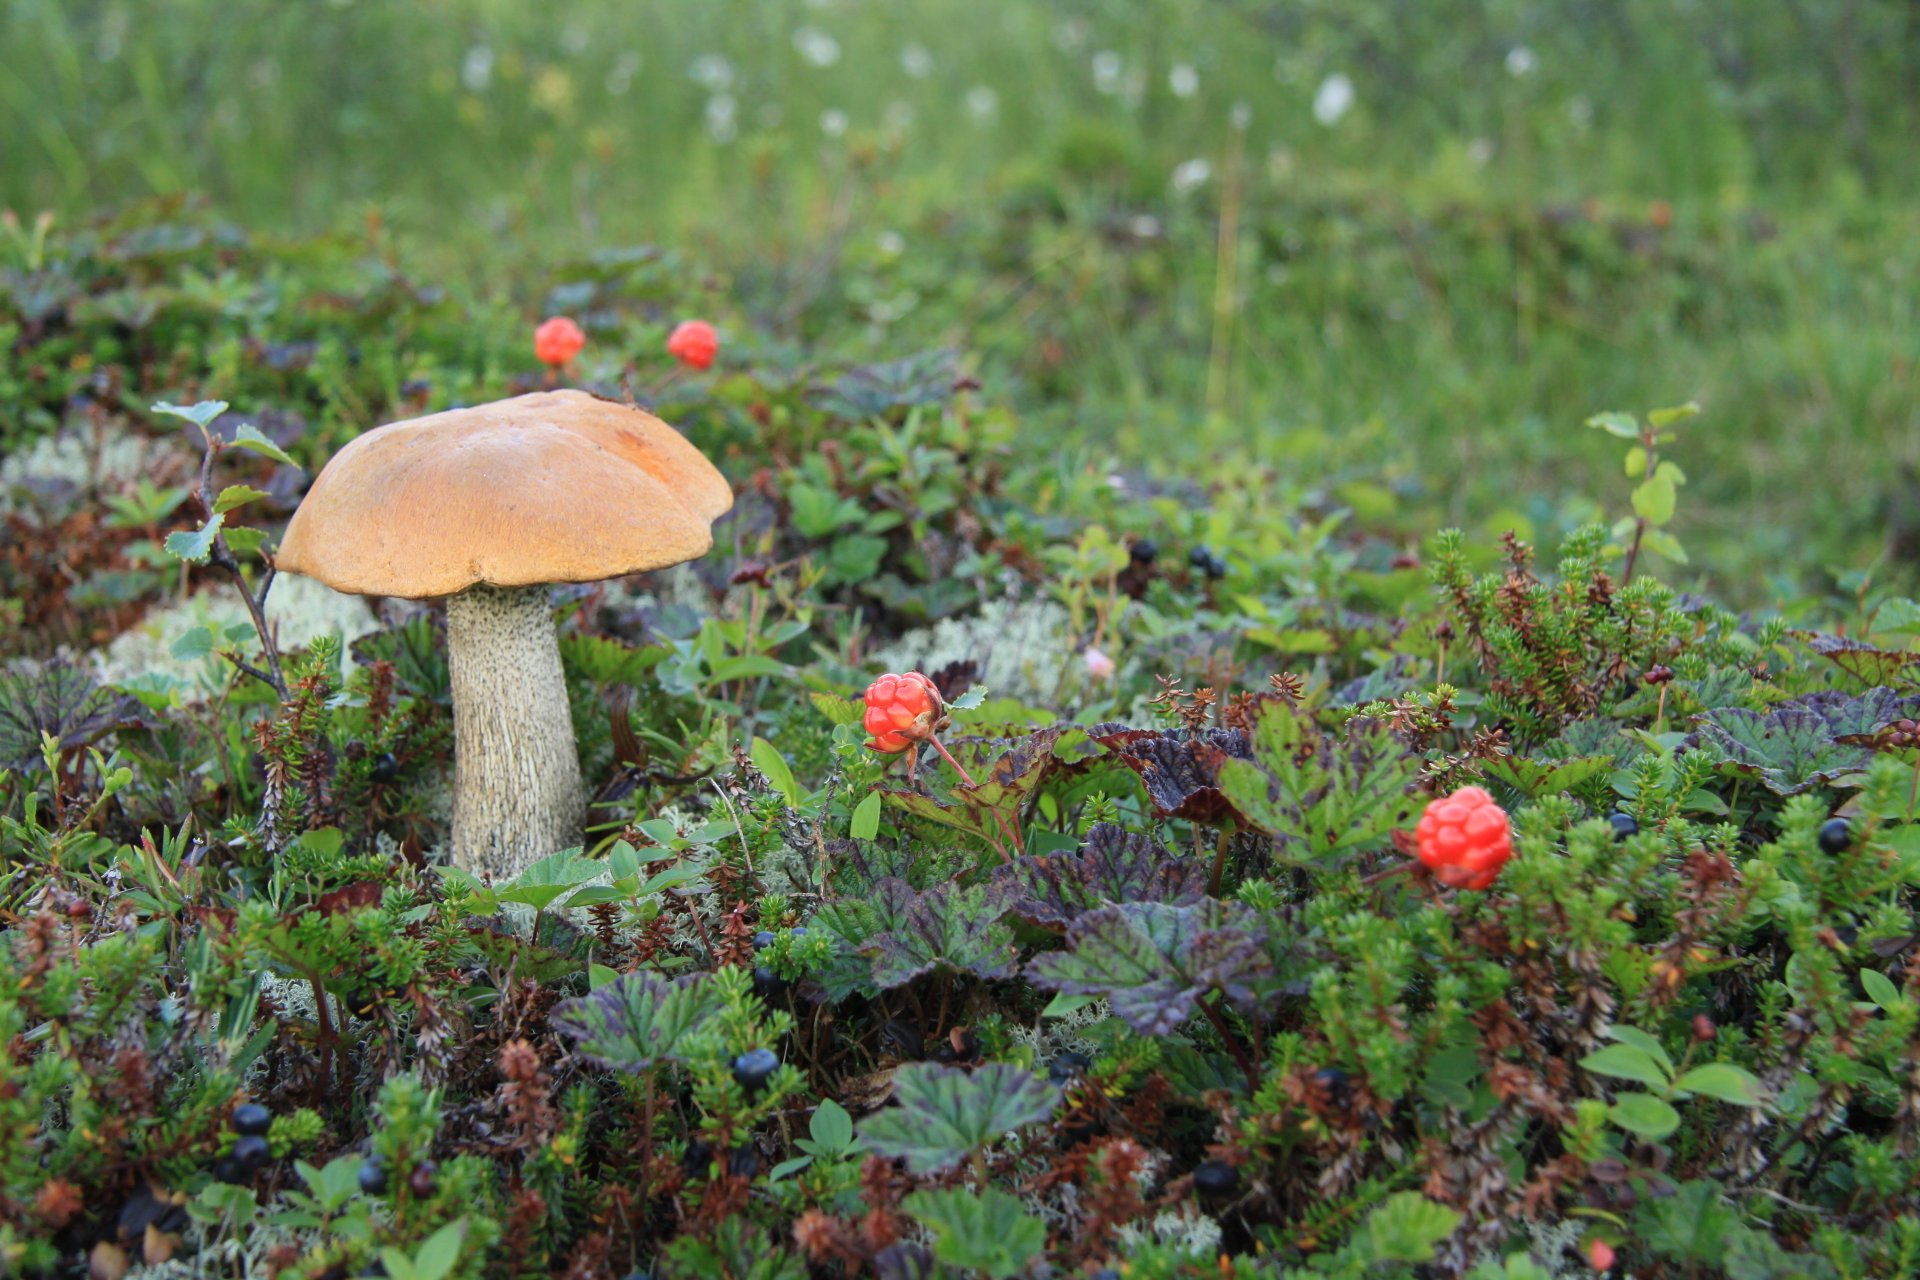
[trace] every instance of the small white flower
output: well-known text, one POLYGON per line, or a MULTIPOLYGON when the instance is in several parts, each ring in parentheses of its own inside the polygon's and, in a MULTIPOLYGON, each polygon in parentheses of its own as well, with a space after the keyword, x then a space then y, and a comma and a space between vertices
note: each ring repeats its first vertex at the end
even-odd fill
POLYGON ((826 32, 814 27, 800 27, 793 33, 792 40, 795 49, 810 66, 823 69, 831 67, 839 61, 842 51, 836 39, 826 32))
POLYGON ((1206 183, 1211 178, 1211 164, 1203 158, 1194 158, 1183 162, 1174 169, 1172 176, 1172 185, 1176 194, 1185 195, 1190 193, 1206 183))
POLYGON ((1162 233, 1162 225, 1158 219, 1150 215, 1138 214, 1130 219, 1128 226, 1131 233, 1137 238, 1145 240, 1157 238, 1162 233))
POLYGON ((489 86, 496 56, 488 45, 476 44, 467 50, 461 67, 461 83, 469 92, 477 94, 484 92, 489 86))
POLYGON ((1113 659, 1097 648, 1089 647, 1082 654, 1088 676, 1095 681, 1104 681, 1113 677, 1117 669, 1117 665, 1113 659))
POLYGON ((1199 90, 1199 76, 1197 70, 1190 63, 1175 63, 1169 74, 1169 88, 1176 97, 1183 99, 1192 98, 1199 90))
POLYGON ((1516 45, 1508 52, 1505 62, 1506 68, 1510 75, 1517 77, 1524 77, 1535 70, 1537 62, 1534 52, 1528 46, 1516 45))
POLYGON ((934 67, 934 60, 929 50, 923 45, 916 42, 907 44, 902 50, 900 58, 903 71, 911 78, 922 79, 930 75, 934 67))
POLYGON ((623 95, 630 89, 633 78, 640 68, 642 59, 637 52, 629 50, 621 53, 616 59, 608 73, 605 82, 606 91, 613 96, 623 95))
POLYGON ((705 124, 709 135, 715 143, 724 144, 733 140, 737 135, 737 103, 730 94, 721 93, 709 98, 705 108, 705 124))
POLYGON ((1494 143, 1488 137, 1475 137, 1469 144, 1467 150, 1468 159, 1477 167, 1483 167, 1492 160, 1495 150, 1494 143))
POLYGON ((888 229, 879 232, 876 238, 876 247, 882 256, 889 259, 897 258, 905 251, 905 238, 896 231, 888 229))
POLYGON ((968 91, 965 98, 967 112, 977 121, 985 122, 992 119, 998 112, 999 101, 997 93, 990 87, 983 85, 977 85, 968 91))
POLYGON ((1316 92, 1312 108, 1314 116, 1319 123, 1330 127, 1338 123, 1353 107, 1355 100, 1354 86, 1349 77, 1342 73, 1332 73, 1324 79, 1316 92))
POLYGON ((846 132, 849 122, 848 114, 837 108, 827 108, 820 113, 819 125, 823 133, 830 138, 839 138, 846 132))
POLYGON ((1111 50, 1104 50, 1092 55, 1091 66, 1096 90, 1102 94, 1111 95, 1118 93, 1122 87, 1123 62, 1119 54, 1111 50))
POLYGON ((722 91, 730 88, 734 80, 734 71, 729 61, 723 56, 716 54, 707 54, 696 58, 689 66, 689 76, 694 82, 711 91, 722 91))

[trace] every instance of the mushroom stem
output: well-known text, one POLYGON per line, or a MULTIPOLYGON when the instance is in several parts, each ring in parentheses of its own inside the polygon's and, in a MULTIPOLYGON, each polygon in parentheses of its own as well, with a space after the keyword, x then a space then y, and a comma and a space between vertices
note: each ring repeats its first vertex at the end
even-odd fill
POLYGON ((580 842, 585 810, 576 745, 547 588, 505 589, 477 584, 447 599, 449 667, 455 722, 455 790, 452 835, 454 864, 472 873, 489 872, 496 880, 510 878, 533 861, 580 842))

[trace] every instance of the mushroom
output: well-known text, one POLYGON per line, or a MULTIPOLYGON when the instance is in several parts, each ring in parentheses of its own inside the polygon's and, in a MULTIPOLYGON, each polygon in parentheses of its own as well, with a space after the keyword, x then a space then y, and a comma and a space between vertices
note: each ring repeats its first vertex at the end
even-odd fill
POLYGON ((549 596, 548 584, 590 582, 669 566, 702 556, 712 547, 711 523, 732 507, 733 491, 715 467, 675 429, 644 411, 580 391, 543 392, 394 423, 358 436, 328 461, 289 523, 275 564, 348 593, 418 599, 445 597, 456 754, 452 848, 455 865, 504 877, 581 838, 585 798, 549 596))

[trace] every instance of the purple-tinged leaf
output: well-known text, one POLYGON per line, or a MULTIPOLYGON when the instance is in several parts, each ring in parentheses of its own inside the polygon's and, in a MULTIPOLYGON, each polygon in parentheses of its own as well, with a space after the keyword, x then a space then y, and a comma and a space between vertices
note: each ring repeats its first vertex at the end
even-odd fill
POLYGON ((1191 903, 1206 893, 1208 868, 1193 860, 1177 857, 1152 837, 1128 832, 1112 823, 1095 824, 1078 853, 1020 859, 996 873, 996 881, 1006 886, 1012 896, 1012 912, 1031 923, 1062 929, 1087 912, 1109 904, 1135 902, 1191 903))
POLYGON ((1702 752, 1722 766, 1758 779, 1768 790, 1782 796, 1798 794, 1864 769, 1873 755, 1871 749, 1841 741, 1848 736, 1871 734, 1907 713, 1913 703, 1885 688, 1874 688, 1857 697, 1834 691, 1819 692, 1775 705, 1764 712, 1736 709, 1720 710, 1695 718, 1696 730, 1685 742, 1686 749, 1702 752))
POLYGON ((982 884, 964 888, 948 882, 916 896, 898 927, 870 939, 861 949, 873 957, 873 980, 883 989, 895 988, 935 969, 969 973, 987 979, 1010 977, 1016 970, 1018 953, 1011 930, 1001 922, 1009 901, 1005 891, 982 884))
POLYGON ((662 1061, 677 1061, 676 1050, 725 1004, 707 974, 692 974, 673 979, 642 971, 625 974, 586 996, 561 1002, 551 1015, 552 1026, 576 1042, 576 1053, 592 1063, 612 1070, 638 1074, 662 1061))
POLYGON ((1231 822, 1248 825, 1217 784, 1221 767, 1227 759, 1251 759, 1252 753, 1247 734, 1237 729, 1209 729, 1192 732, 1133 728, 1105 723, 1088 729, 1089 735, 1139 775, 1158 817, 1180 817, 1211 826, 1231 822))
POLYGON ((1041 987, 1070 994, 1104 996, 1117 1016, 1141 1034, 1166 1036, 1192 1016, 1199 1001, 1214 989, 1243 1007, 1253 1004, 1256 986, 1273 971, 1262 931, 1247 913, 1210 898, 1191 904, 1138 903, 1109 906, 1079 917, 1068 930, 1066 950, 1036 956, 1027 966, 1028 975, 1041 987))

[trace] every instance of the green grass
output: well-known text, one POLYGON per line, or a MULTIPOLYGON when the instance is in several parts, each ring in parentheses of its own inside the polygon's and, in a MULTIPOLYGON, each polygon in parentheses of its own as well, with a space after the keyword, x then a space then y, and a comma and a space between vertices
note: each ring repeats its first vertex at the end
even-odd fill
POLYGON ((1708 416, 1676 455, 1695 479, 1679 527, 1735 598, 1765 600, 1769 570, 1789 580, 1872 564, 1920 466, 1916 304, 1920 22, 1912 5, 1825 0, 1724 11, 1699 3, 1255 3, 993 4, 584 3, 565 12, 483 0, 290 6, 275 0, 160 0, 136 6, 11 0, 1 7, 0 204, 82 218, 145 196, 199 193, 252 228, 353 231, 422 274, 541 309, 553 265, 611 245, 665 243, 713 266, 716 306, 743 311, 758 339, 860 357, 943 343, 981 352, 989 376, 1012 377, 1053 438, 1201 473, 1215 461, 1260 463, 1333 484, 1355 467, 1432 487, 1459 523, 1560 528, 1588 502, 1622 502, 1610 452, 1576 428, 1590 411, 1700 400, 1708 416), (1314 102, 1336 73, 1353 84, 1351 109, 1328 125, 1314 102))

